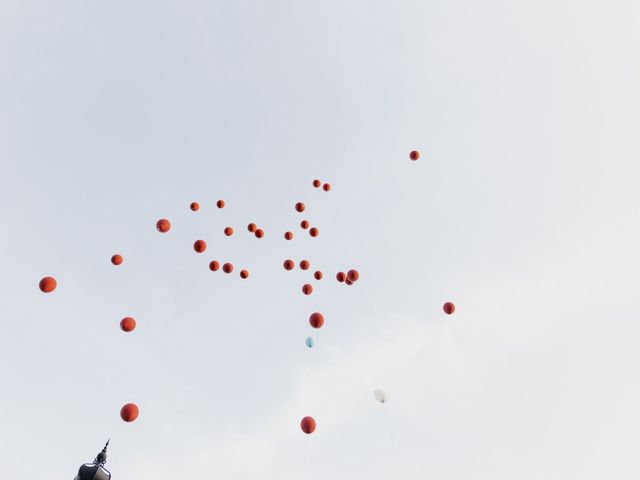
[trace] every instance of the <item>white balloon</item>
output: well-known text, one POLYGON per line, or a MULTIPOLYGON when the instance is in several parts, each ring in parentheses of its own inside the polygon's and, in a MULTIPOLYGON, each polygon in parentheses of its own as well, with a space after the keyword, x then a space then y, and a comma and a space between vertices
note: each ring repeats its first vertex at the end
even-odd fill
POLYGON ((388 396, 386 392, 384 390, 380 389, 376 389, 373 393, 374 397, 378 402, 383 404, 387 402, 388 402, 388 396))

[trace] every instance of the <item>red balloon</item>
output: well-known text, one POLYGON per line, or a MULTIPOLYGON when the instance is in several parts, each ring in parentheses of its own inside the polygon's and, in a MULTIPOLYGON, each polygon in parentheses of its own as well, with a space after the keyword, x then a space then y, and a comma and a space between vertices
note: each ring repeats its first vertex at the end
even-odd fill
POLYGON ((345 283, 349 286, 353 285, 353 281, 352 281, 348 278, 346 278, 345 283))
POLYGON ((162 233, 165 233, 169 231, 171 227, 169 220, 165 219, 160 219, 159 221, 158 219, 156 226, 158 231, 162 233))
POLYGON ((302 288, 302 292, 306 295, 310 295, 313 291, 313 289, 312 285, 308 284, 304 284, 302 288))
POLYGON ((301 202, 297 202, 295 205, 295 207, 296 211, 300 213, 304 211, 305 209, 305 204, 301 202))
POLYGON ((316 428, 316 422, 314 418, 309 416, 307 416, 302 419, 300 424, 302 431, 306 434, 310 434, 314 432, 316 428))
POLYGON ((315 237, 317 237, 319 233, 319 231, 317 227, 312 227, 309 231, 310 236, 315 237))
POLYGON ((339 272, 336 274, 336 278, 340 283, 345 282, 346 276, 347 275, 343 272, 339 272))
POLYGON ((220 269, 220 264, 218 261, 214 260, 210 262, 209 267, 211 271, 218 271, 219 267, 220 269))
POLYGON ((323 273, 320 271, 315 271, 314 274, 314 278, 317 280, 322 280, 323 276, 323 273))
POLYGON ((134 318, 130 317, 126 317, 121 320, 120 325, 121 330, 125 332, 129 332, 133 331, 136 327, 136 322, 134 318))
POLYGON ((120 414, 121 418, 126 422, 131 422, 135 421, 138 417, 139 413, 139 408, 134 403, 129 403, 124 405, 121 409, 120 414))
POLYGON ((249 272, 246 270, 241 270, 240 273, 240 277, 243 279, 247 279, 249 276, 249 272))
POLYGON ((359 274, 357 270, 352 269, 347 272, 347 279, 348 279, 352 282, 356 282, 359 278, 359 274))
POLYGON ((455 311, 455 304, 451 302, 446 302, 443 306, 443 311, 448 315, 450 315, 454 313, 455 311))
POLYGON ((55 278, 50 276, 46 276, 40 280, 39 285, 40 290, 45 293, 49 293, 53 292, 56 288, 57 286, 57 282, 55 278))
POLYGON ((264 234, 264 231, 261 229, 257 229, 255 232, 255 236, 258 238, 263 238, 264 234))
POLYGON ((331 185, 329 183, 325 183, 323 186, 323 190, 326 192, 330 191, 331 189, 331 185))
POLYGON ((313 185, 315 188, 319 188, 321 185, 321 181, 319 179, 315 179, 313 182, 313 185))
POLYGON ((223 271, 228 274, 233 272, 234 267, 233 266, 231 263, 225 263, 223 266, 223 271))
POLYGON ((307 220, 303 220, 300 225, 302 229, 306 229, 309 228, 309 222, 307 220))
POLYGON ((285 231, 284 238, 287 240, 292 240, 293 238, 293 233, 289 231, 287 231, 286 233, 285 231))
POLYGON ((193 211, 198 211, 199 209, 199 203, 197 202, 192 202, 190 205, 190 209, 193 211))
POLYGON ((257 229, 257 225, 254 223, 249 223, 247 228, 249 232, 254 233, 257 229))
POLYGON ((111 257, 111 263, 116 266, 121 265, 123 262, 123 258, 120 254, 116 254, 111 257))
POLYGON ((415 161, 419 159, 420 158, 420 154, 418 151, 414 150, 415 151, 411 151, 409 156, 412 161, 415 161))
POLYGON ((198 253, 202 253, 206 250, 207 246, 206 242, 203 240, 197 240, 194 244, 194 250, 198 253))
POLYGON ((234 232, 233 228, 231 227, 226 227, 224 230, 225 235, 228 236, 232 236, 234 232))
POLYGON ((292 270, 295 266, 294 260, 288 259, 286 260, 285 260, 283 265, 286 271, 287 270, 292 270))
POLYGON ((310 265, 309 261, 305 260, 301 260, 303 261, 300 261, 299 265, 302 270, 308 270, 310 266, 310 265))
POLYGON ((309 322, 312 327, 318 329, 322 327, 324 323, 324 317, 321 313, 317 312, 314 312, 309 318, 309 322))
POLYGON ((216 202, 217 207, 220 209, 224 208, 225 207, 225 203, 224 200, 221 199, 216 202))

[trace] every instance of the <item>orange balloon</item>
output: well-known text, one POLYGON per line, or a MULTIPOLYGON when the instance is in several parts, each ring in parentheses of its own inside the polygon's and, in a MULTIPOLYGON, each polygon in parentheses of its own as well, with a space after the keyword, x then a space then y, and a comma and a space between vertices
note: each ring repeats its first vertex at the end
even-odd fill
POLYGON ((317 280, 322 280, 323 276, 323 273, 320 271, 315 271, 314 274, 314 278, 317 280))
POLYGON ((315 179, 313 182, 313 185, 315 188, 319 188, 321 185, 321 181, 319 179, 315 179))
POLYGON ((302 229, 305 229, 309 228, 309 222, 307 220, 303 220, 300 225, 302 229))
POLYGON ((323 186, 323 190, 326 192, 330 191, 331 189, 331 185, 329 183, 325 183, 323 186))
POLYGON ((324 323, 324 317, 321 313, 317 312, 314 312, 309 318, 309 322, 312 327, 318 329, 322 327, 324 323))
POLYGON ((255 232, 255 236, 258 238, 263 238, 264 236, 264 231, 261 229, 257 229, 255 232))
POLYGON ((306 295, 308 295, 312 294, 313 290, 313 289, 312 285, 308 284, 304 284, 302 288, 302 292, 306 295))
POLYGON ((415 161, 419 159, 420 157, 420 153, 417 151, 415 150, 410 152, 409 156, 412 161, 415 161))
POLYGON ((210 262, 209 267, 211 271, 218 271, 219 267, 220 269, 220 263, 217 261, 215 260, 210 262))
POLYGON ((158 219, 156 226, 158 231, 162 233, 165 233, 169 231, 171 227, 169 220, 165 219, 160 219, 159 221, 158 219))
POLYGON ((233 272, 234 267, 233 266, 231 263, 225 263, 223 266, 223 271, 228 274, 233 272))
POLYGON ((454 303, 450 302, 446 302, 443 306, 443 311, 448 315, 450 315, 454 313, 455 311, 455 307, 454 303))
POLYGON ((199 210, 199 206, 198 202, 192 202, 190 205, 190 209, 193 211, 197 211, 199 210))
POLYGON ((121 265, 123 262, 123 258, 120 254, 116 254, 111 257, 111 263, 116 266, 121 265))
POLYGON ((302 270, 308 270, 310 266, 310 265, 309 261, 305 260, 301 260, 303 261, 300 261, 299 265, 302 270))
POLYGON ((316 422, 314 418, 309 416, 307 416, 302 419, 300 424, 302 431, 306 434, 310 434, 314 432, 316 428, 316 422))
POLYGON ((348 279, 352 282, 356 282, 359 278, 359 274, 357 270, 352 269, 347 272, 347 279, 348 279))
POLYGON ((194 250, 198 253, 202 253, 206 250, 207 246, 205 241, 203 240, 197 240, 194 244, 194 250))
POLYGON ((293 260, 289 259, 288 259, 284 261, 283 265, 286 271, 287 270, 291 270, 294 268, 295 264, 293 260))
POLYGON ((254 223, 249 223, 247 228, 249 232, 254 233, 257 229, 257 225, 254 223))
POLYGON ((312 227, 309 231, 310 236, 315 237, 317 237, 319 235, 319 231, 317 227, 312 227))
POLYGON ((340 283, 345 282, 346 276, 347 275, 343 272, 339 272, 336 274, 336 278, 340 283))
POLYGON ((136 322, 134 318, 130 317, 126 317, 121 320, 120 325, 121 330, 125 332, 129 332, 133 331, 136 327, 136 322))
POLYGON ((240 277, 243 279, 245 279, 249 277, 249 272, 246 270, 241 270, 240 273, 240 277))
POLYGON ((305 204, 301 202, 299 202, 295 204, 295 207, 296 211, 300 213, 304 211, 305 209, 305 204))
POLYGON ((226 227, 224 230, 225 235, 228 236, 232 236, 234 232, 233 228, 231 227, 226 227))
POLYGON ((46 276, 40 280, 39 285, 40 290, 45 293, 49 293, 53 292, 56 288, 57 286, 57 282, 55 278, 50 276, 46 276))
POLYGON ((285 231, 284 238, 287 240, 292 240, 293 238, 293 233, 289 231, 287 231, 286 233, 285 231))
POLYGON ((139 408, 134 403, 129 403, 124 405, 121 409, 120 414, 121 418, 126 422, 133 422, 138 418, 139 414, 139 408))
POLYGON ((217 207, 220 209, 224 208, 225 207, 225 203, 224 200, 218 200, 216 203, 217 207))

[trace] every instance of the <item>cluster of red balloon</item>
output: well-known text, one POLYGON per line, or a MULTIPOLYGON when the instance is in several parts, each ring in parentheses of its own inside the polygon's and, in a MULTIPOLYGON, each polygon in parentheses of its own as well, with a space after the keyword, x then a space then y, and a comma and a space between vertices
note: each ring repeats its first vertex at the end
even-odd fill
MULTIPOLYGON (((139 417, 139 407, 133 403, 127 403, 121 408, 120 415, 125 422, 133 422, 139 417)), ((337 281, 351 286, 360 279, 359 271, 351 269, 346 272, 341 271, 336 274, 337 281)), ((39 289, 45 293, 51 293, 57 288, 57 280, 51 276, 46 276, 39 281, 39 289)), ((310 416, 305 416, 300 423, 303 433, 310 434, 316 430, 316 420, 310 416)), ((309 317, 309 323, 312 328, 319 329, 325 324, 324 314, 315 311, 309 317)), ((132 332, 136 327, 136 320, 132 317, 126 316, 120 322, 120 327, 123 332, 132 332)), ((300 229, 309 231, 309 236, 316 238, 319 234, 319 228, 310 226, 310 222, 304 218, 300 223, 300 229)), ((171 222, 165 218, 161 218, 156 223, 156 228, 161 233, 168 233, 171 228, 171 222)), ((254 223, 248 223, 247 230, 257 238, 264 238, 264 231, 254 223)), ((207 246, 205 240, 199 239, 194 242, 193 247, 196 253, 205 253, 207 246)), ((322 188, 326 192, 331 191, 331 184, 321 182, 318 178, 312 181, 313 188, 322 188)), ((387 393, 379 389, 374 392, 374 397, 378 402, 385 403, 388 398, 387 393)), ((453 302, 446 302, 443 306, 443 311, 448 315, 454 314, 456 308, 453 302)), ((111 262, 115 267, 123 264, 123 256, 117 252, 111 258, 111 262)), ((292 271, 295 267, 295 262, 291 259, 286 259, 283 264, 285 270, 292 271)), ((214 272, 220 269, 222 264, 217 260, 212 260, 209 264, 209 269, 214 272)), ((305 283, 302 287, 303 294, 310 296, 313 292, 313 286, 309 283, 305 283)), ((235 270, 232 263, 227 262, 222 265, 223 272, 230 274, 235 270)), ((309 270, 311 265, 308 260, 304 259, 299 262, 299 268, 304 271, 309 270)), ((296 212, 301 213, 306 212, 306 205, 302 202, 296 202, 295 207, 296 212)), ((416 150, 412 150, 409 155, 410 160, 417 161, 420 157, 420 153, 416 150)), ((234 235, 234 228, 228 225, 223 231, 225 236, 230 237, 234 235)), ((200 204, 194 201, 189 204, 190 211, 196 212, 200 210, 200 204)), ((317 269, 312 275, 317 282, 323 279, 323 272, 317 269)), ((292 231, 285 231, 284 236, 285 240, 290 241, 295 237, 292 231)), ((249 277, 249 271, 243 268, 240 272, 240 276, 243 280, 249 277)), ((216 203, 217 208, 223 209, 226 205, 224 200, 220 199, 216 203)), ((307 346, 311 347, 315 345, 315 341, 310 337, 306 341, 307 346)))

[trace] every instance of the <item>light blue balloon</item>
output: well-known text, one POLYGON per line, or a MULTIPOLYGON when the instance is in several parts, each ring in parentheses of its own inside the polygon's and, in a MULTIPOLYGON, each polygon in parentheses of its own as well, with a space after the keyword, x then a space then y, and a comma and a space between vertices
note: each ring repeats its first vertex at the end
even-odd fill
POLYGON ((307 347, 311 348, 315 346, 315 342, 313 338, 312 337, 308 337, 305 341, 305 343, 307 346, 307 347))

